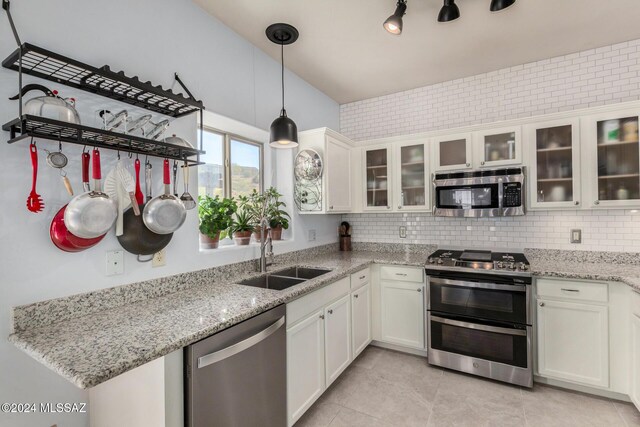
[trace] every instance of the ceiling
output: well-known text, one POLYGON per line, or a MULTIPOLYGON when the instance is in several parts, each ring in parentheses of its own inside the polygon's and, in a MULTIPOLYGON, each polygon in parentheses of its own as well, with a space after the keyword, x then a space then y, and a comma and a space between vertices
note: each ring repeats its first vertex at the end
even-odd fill
POLYGON ((395 0, 193 0, 222 22, 279 61, 280 49, 265 37, 265 28, 275 22, 285 22, 294 25, 301 34, 296 43, 285 48, 285 61, 288 68, 341 104, 409 89, 614 43, 640 38, 640 25, 636 22, 640 7, 637 0, 518 0, 512 7, 496 13, 489 12, 490 0, 457 0, 462 18, 448 23, 437 23, 437 16, 442 0, 409 0, 402 36, 394 36, 383 30, 382 23, 395 10, 395 0))

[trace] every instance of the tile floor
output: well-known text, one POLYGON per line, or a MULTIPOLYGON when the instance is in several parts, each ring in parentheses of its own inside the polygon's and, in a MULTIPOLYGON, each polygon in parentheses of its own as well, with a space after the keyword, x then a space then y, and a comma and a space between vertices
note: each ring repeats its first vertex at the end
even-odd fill
POLYGON ((352 364, 295 425, 295 427, 340 427, 463 426, 640 426, 640 414, 633 405, 545 386, 536 385, 532 391, 516 387, 429 366, 424 358, 370 346, 352 364))

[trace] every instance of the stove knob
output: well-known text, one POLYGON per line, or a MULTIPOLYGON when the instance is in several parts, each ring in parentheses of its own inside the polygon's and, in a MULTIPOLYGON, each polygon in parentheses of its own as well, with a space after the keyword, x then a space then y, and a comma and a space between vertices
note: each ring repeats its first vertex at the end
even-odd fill
POLYGON ((516 268, 516 266, 514 262, 511 262, 508 264, 508 268, 511 270, 515 270, 516 268))
POLYGON ((435 261, 435 259, 433 258, 428 258, 428 262, 431 264, 433 264, 435 261))
POLYGON ((526 271, 528 267, 524 262, 520 262, 519 265, 519 269, 525 271, 526 271))
POLYGON ((502 268, 504 268, 504 265, 502 261, 498 261, 497 263, 497 267, 501 269, 502 268))
POLYGON ((443 260, 439 258, 438 257, 437 263, 439 264, 443 264, 443 260))

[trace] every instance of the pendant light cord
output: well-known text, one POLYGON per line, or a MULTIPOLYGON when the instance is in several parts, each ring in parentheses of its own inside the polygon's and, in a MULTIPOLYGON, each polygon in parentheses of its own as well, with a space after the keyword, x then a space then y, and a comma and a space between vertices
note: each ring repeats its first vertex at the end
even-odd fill
POLYGON ((281 76, 282 96, 282 110, 281 114, 285 112, 285 105, 284 107, 285 99, 284 76, 284 44, 281 43, 281 76))

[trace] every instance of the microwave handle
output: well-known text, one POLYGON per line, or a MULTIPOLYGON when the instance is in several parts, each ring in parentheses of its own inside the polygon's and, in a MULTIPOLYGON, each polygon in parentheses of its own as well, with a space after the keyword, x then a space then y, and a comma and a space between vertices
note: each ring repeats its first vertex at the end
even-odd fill
POLYGON ((498 183, 498 208, 501 209, 503 208, 504 184, 504 183, 501 178, 498 183))
POLYGON ((527 331, 525 330, 499 327, 491 326, 481 324, 457 321, 458 320, 447 319, 437 316, 430 315, 430 319, 436 322, 453 326, 461 327, 467 329, 471 329, 484 331, 516 336, 527 336, 527 331))

